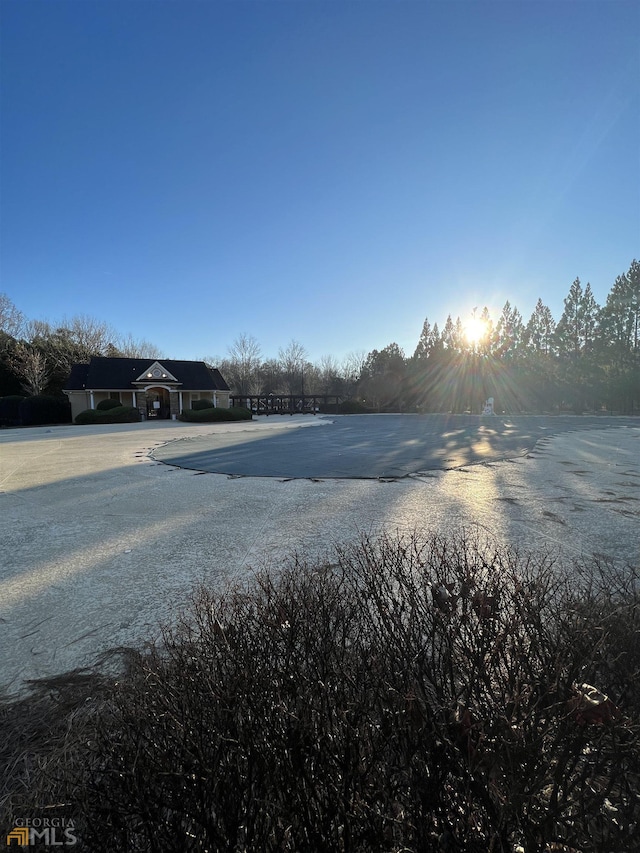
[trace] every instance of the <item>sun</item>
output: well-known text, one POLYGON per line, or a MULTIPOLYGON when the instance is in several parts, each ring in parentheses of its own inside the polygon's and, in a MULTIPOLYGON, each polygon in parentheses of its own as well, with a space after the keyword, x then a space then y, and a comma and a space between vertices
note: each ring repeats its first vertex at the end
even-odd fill
POLYGON ((487 325, 486 321, 473 315, 465 324, 464 329, 465 335, 468 342, 473 345, 476 345, 484 339, 487 333, 487 325))

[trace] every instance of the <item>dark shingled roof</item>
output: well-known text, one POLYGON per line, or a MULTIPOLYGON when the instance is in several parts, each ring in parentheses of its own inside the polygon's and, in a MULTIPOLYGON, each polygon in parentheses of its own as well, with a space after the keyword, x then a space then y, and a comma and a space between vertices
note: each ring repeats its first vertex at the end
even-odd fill
MULTIPOLYGON (((161 365, 177 380, 176 388, 180 390, 193 391, 213 390, 228 391, 229 387, 218 370, 209 367, 202 361, 185 361, 165 359, 93 357, 89 364, 74 364, 64 390, 70 391, 79 390, 132 390, 138 386, 132 384, 157 361, 161 365)), ((173 384, 162 380, 157 384, 173 384)))
POLYGON ((66 383, 65 390, 84 390, 86 387, 86 379, 89 368, 89 364, 74 364, 71 369, 71 373, 66 383))

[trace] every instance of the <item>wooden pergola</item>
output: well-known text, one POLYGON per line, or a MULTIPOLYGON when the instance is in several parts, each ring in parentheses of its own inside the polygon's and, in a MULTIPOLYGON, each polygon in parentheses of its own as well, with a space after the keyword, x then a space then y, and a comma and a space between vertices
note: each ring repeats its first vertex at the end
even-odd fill
POLYGON ((231 406, 241 406, 247 408, 256 415, 287 414, 317 414, 321 412, 338 412, 338 406, 345 398, 339 395, 311 395, 295 394, 291 395, 273 394, 266 395, 231 395, 230 400, 231 406))

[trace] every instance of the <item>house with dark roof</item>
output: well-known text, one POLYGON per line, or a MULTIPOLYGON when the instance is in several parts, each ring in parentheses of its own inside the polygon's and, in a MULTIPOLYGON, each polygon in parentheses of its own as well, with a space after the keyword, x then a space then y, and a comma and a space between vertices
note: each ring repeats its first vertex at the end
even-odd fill
POLYGON ((87 409, 95 409, 98 403, 106 399, 115 399, 125 406, 131 406, 139 410, 143 418, 174 418, 184 409, 191 408, 195 400, 210 400, 213 407, 229 407, 229 387, 218 370, 208 367, 203 361, 183 361, 166 359, 93 357, 88 364, 74 364, 64 390, 71 404, 73 420, 78 413, 87 409))

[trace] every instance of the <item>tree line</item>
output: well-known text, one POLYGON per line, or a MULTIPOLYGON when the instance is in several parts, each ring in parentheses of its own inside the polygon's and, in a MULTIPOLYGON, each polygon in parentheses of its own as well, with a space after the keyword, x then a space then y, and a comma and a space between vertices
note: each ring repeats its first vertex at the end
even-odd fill
MULTIPOLYGON (((404 361, 403 389, 412 403, 431 411, 476 409, 486 397, 493 396, 499 409, 516 412, 605 410, 631 414, 640 410, 640 264, 634 259, 628 272, 617 277, 603 305, 598 305, 588 282, 584 288, 577 277, 564 300, 564 310, 557 323, 548 307, 540 298, 526 323, 519 310, 507 300, 496 323, 484 307, 479 318, 482 332, 476 340, 469 339, 459 318, 454 322, 448 317, 441 332, 425 320, 419 342, 411 359, 404 361)), ((398 352, 387 348, 386 359, 398 365, 398 352)))
POLYGON ((73 364, 86 363, 94 356, 158 358, 162 356, 161 349, 144 339, 136 340, 130 335, 123 335, 104 322, 86 315, 76 315, 57 324, 42 320, 27 320, 5 293, 0 293, 0 396, 19 394, 37 395, 47 393, 57 396, 61 394, 73 364))
MULTIPOLYGON (((294 339, 279 349, 276 357, 265 357, 258 339, 244 332, 235 339, 224 358, 203 358, 221 371, 234 395, 279 394, 329 394, 354 399, 373 411, 479 412, 485 398, 494 397, 497 411, 522 412, 603 410, 631 414, 640 411, 640 263, 634 259, 627 273, 617 276, 603 305, 597 305, 590 284, 583 286, 577 277, 565 297, 563 314, 557 321, 540 298, 527 322, 518 309, 507 300, 498 318, 491 317, 488 308, 474 309, 474 331, 472 335, 461 318, 448 316, 441 329, 427 317, 413 354, 409 356, 394 341, 380 350, 353 352, 340 361, 330 354, 312 363, 303 344, 294 339)), ((39 320, 27 322, 6 295, 0 294, 0 396, 17 392, 60 394, 72 364, 100 355, 160 358, 165 354, 151 342, 121 336, 106 324, 81 314, 56 326, 39 320)))

